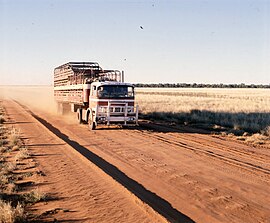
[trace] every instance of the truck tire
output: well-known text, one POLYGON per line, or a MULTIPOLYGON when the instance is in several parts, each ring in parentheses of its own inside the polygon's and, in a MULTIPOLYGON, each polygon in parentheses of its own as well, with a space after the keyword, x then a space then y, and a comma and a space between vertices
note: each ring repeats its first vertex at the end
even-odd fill
POLYGON ((77 115, 78 123, 81 124, 82 124, 83 120, 82 119, 82 110, 83 109, 79 108, 77 110, 77 115))
POLYGON ((95 124, 93 114, 91 111, 88 116, 88 126, 90 131, 91 129, 91 131, 96 129, 96 122, 95 124))

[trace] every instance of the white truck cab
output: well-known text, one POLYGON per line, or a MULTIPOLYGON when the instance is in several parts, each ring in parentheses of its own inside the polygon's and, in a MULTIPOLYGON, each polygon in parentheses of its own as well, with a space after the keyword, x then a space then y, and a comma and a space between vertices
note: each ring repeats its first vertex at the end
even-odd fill
POLYGON ((97 125, 104 124, 109 125, 114 124, 129 125, 134 124, 138 125, 138 106, 135 106, 134 97, 134 87, 132 84, 117 82, 109 81, 104 82, 95 82, 91 83, 90 87, 89 98, 89 107, 87 110, 85 120, 88 120, 89 128, 94 130, 97 125))

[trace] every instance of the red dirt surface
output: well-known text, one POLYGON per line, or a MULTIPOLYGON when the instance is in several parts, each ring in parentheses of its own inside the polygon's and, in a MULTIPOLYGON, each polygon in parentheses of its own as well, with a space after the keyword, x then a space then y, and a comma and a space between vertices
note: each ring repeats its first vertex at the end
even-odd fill
POLYGON ((57 137, 27 112, 18 104, 12 101, 4 101, 3 104, 9 121, 6 123, 13 125, 15 128, 20 130, 21 136, 36 162, 38 163, 38 170, 45 174, 40 182, 34 182, 39 190, 46 193, 50 198, 48 202, 41 202, 36 204, 31 208, 34 214, 42 216, 41 220, 50 221, 56 219, 61 222, 167 222, 166 220, 126 189, 77 152, 60 138, 57 137), (49 215, 53 213, 53 218, 49 215))
POLYGON ((14 123, 20 129, 32 153, 37 155, 37 160, 46 175, 46 182, 40 182, 40 189, 52 194, 59 199, 44 204, 40 203, 35 206, 39 213, 58 207, 70 210, 69 212, 57 212, 54 217, 60 220, 72 220, 82 222, 161 222, 167 220, 173 222, 270 222, 270 161, 270 150, 266 148, 248 146, 230 139, 218 137, 195 130, 183 129, 179 131, 168 127, 145 123, 142 127, 135 129, 105 128, 90 132, 86 125, 80 125, 75 122, 75 115, 72 119, 33 108, 28 108, 13 101, 3 101, 7 114, 14 123))

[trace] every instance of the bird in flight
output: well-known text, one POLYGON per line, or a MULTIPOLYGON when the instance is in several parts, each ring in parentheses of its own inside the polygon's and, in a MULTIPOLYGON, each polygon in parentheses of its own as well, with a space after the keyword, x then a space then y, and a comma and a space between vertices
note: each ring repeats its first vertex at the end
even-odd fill
POLYGON ((143 29, 143 26, 140 26, 141 29, 143 29))

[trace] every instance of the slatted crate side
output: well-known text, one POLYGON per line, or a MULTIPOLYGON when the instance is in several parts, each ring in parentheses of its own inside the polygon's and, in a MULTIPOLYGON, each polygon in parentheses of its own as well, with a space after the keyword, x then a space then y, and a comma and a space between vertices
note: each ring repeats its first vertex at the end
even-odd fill
POLYGON ((67 80, 69 77, 74 75, 74 74, 70 69, 70 71, 59 73, 55 73, 54 77, 54 81, 65 80, 67 80))
POLYGON ((83 90, 81 89, 71 89, 67 90, 56 90, 55 89, 54 94, 56 101, 70 103, 79 104, 83 104, 83 90))

